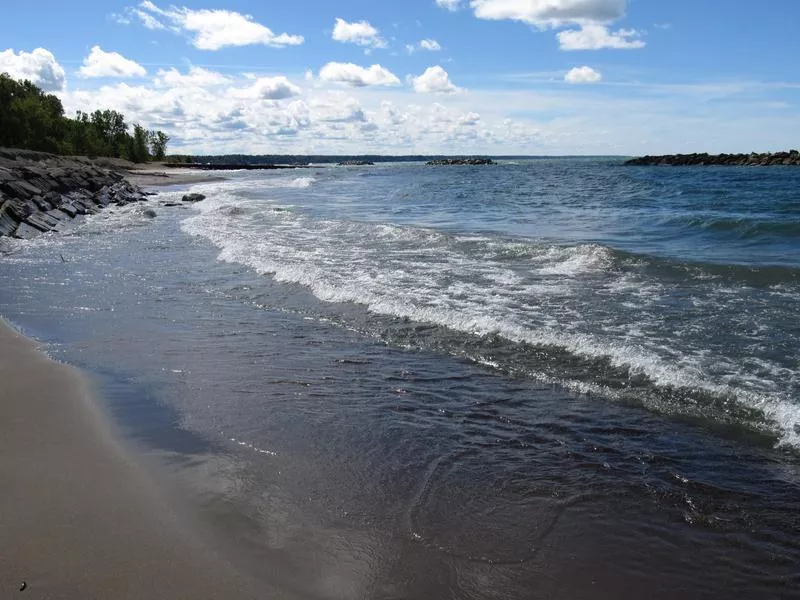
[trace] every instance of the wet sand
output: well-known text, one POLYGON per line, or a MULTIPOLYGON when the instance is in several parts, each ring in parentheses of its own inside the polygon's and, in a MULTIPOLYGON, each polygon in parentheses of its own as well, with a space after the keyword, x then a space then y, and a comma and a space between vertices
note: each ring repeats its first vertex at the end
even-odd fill
POLYGON ((37 350, 34 344, 0 320, 0 490, 0 598, 24 597, 53 599, 248 598, 266 597, 253 580, 237 572, 179 518, 143 471, 116 438, 102 410, 94 402, 86 382, 77 370, 52 360, 37 350))

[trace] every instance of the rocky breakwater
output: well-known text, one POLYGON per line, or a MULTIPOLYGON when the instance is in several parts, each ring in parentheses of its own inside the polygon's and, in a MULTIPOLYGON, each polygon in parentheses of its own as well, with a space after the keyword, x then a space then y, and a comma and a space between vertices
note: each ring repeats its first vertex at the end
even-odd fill
POLYGON ((94 161, 82 158, 70 158, 32 151, 0 148, 0 236, 10 236, 27 239, 49 231, 57 230, 80 215, 93 214, 110 205, 123 205, 144 200, 145 196, 141 190, 127 181, 119 171, 99 166, 102 160, 94 161))
POLYGON ((791 150, 787 152, 739 154, 728 154, 710 155, 706 153, 683 154, 656 156, 646 156, 632 159, 625 162, 626 165, 639 166, 800 166, 800 153, 796 150, 791 150))
POLYGON ((493 160, 486 158, 454 158, 452 159, 438 159, 429 161, 425 164, 432 166, 441 166, 464 165, 492 165, 497 164, 493 160))

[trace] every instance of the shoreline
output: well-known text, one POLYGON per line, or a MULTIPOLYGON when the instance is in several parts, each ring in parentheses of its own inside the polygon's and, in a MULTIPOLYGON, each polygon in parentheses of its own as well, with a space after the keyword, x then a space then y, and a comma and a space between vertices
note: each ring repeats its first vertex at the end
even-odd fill
POLYGON ((172 172, 168 169, 164 170, 153 168, 145 169, 133 169, 121 172, 124 178, 133 185, 142 188, 161 187, 179 185, 187 185, 225 181, 228 178, 218 175, 208 175, 203 173, 182 171, 176 172, 172 172))
POLYGON ((257 584, 227 563, 178 517, 153 482, 115 436, 112 425, 93 397, 88 383, 78 370, 51 359, 0 317, 0 377, 5 385, 0 407, 0 481, 5 492, 0 496, 0 535, 4 542, 0 558, 0 597, 19 595, 21 587, 38 597, 55 598, 258 598, 257 584))

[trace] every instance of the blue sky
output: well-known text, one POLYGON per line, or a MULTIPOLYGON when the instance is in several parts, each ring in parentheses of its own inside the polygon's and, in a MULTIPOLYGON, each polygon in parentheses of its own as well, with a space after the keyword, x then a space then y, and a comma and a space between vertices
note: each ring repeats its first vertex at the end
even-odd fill
POLYGON ((414 0, 399 1, 307 0, 262 2, 194 0, 176 3, 96 0, 80 2, 16 2, 5 5, 0 23, 0 70, 31 79, 59 95, 68 111, 113 107, 146 126, 163 129, 172 137, 171 150, 198 153, 250 152, 339 153, 634 154, 701 151, 719 152, 780 150, 800 146, 800 35, 800 1, 779 0, 758 4, 741 0, 414 0))

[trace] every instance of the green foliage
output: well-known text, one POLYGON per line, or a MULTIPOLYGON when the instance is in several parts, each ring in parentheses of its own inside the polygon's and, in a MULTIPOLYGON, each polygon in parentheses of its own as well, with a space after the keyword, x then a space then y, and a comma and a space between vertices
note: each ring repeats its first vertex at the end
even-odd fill
POLYGON ((166 148, 170 138, 166 134, 161 131, 151 131, 148 132, 151 151, 154 160, 163 161, 166 156, 166 148))
POLYGON ((56 96, 45 93, 29 81, 17 81, 5 73, 0 73, 0 146, 22 148, 62 154, 73 154, 124 158, 137 162, 144 162, 150 159, 163 160, 169 137, 161 131, 149 131, 135 123, 132 136, 123 114, 112 110, 98 110, 90 114, 78 110, 75 119, 65 118, 62 103, 56 96))

